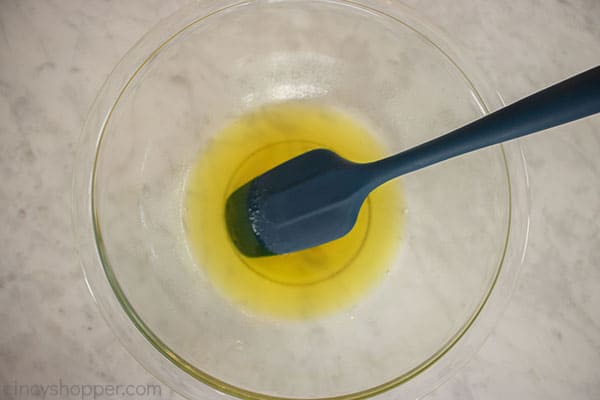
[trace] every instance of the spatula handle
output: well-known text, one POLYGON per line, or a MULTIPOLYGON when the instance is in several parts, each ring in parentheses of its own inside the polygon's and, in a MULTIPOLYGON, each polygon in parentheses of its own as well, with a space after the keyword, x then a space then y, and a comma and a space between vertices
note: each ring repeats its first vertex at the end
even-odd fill
POLYGON ((597 66, 518 101, 456 130, 394 156, 369 164, 368 168, 376 186, 390 179, 444 160, 485 147, 513 139, 585 117, 600 112, 600 66, 597 66))

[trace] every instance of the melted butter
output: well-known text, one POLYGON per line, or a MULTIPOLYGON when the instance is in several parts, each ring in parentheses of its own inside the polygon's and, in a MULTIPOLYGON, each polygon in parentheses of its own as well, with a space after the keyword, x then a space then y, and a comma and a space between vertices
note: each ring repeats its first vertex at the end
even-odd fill
POLYGON ((299 154, 317 148, 331 149, 347 159, 358 162, 369 162, 386 156, 383 149, 365 128, 337 110, 313 104, 296 102, 266 106, 239 118, 219 132, 199 156, 188 175, 184 205, 184 221, 189 247, 196 262, 219 293, 247 312, 287 319, 302 319, 323 315, 351 306, 381 280, 390 266, 391 257, 398 248, 402 231, 404 202, 398 181, 384 185, 371 193, 361 209, 356 225, 348 235, 327 244, 290 254, 258 258, 248 258, 239 253, 229 238, 225 222, 224 212, 226 199, 237 188, 258 175, 299 154))

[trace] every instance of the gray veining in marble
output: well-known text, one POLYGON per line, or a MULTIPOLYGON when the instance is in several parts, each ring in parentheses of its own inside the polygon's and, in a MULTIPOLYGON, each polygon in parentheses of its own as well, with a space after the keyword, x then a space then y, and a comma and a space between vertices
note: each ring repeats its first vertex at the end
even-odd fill
MULTIPOLYGON (((70 227, 71 169, 77 138, 93 98, 113 66, 143 33, 186 2, 182 0, 82 1, 4 1, 0 1, 0 258, 0 386, 0 399, 27 398, 13 394, 14 384, 160 385, 120 345, 100 316, 83 282, 70 227)), ((522 141, 529 166, 532 210, 529 249, 514 297, 490 338, 467 366, 425 398, 430 399, 600 399, 600 220, 600 116, 588 120, 576 122, 547 134, 527 138, 522 141)), ((508 103, 560 79, 600 63, 600 2, 596 0, 451 1, 411 1, 407 3, 458 42, 489 76, 508 103)), ((143 398, 181 399, 163 384, 160 393, 143 398)))

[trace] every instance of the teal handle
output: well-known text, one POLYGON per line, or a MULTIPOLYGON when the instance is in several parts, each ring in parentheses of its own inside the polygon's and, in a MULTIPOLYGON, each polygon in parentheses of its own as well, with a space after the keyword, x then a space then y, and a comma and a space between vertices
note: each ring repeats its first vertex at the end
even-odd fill
POLYGON ((569 122, 600 112, 600 65, 527 97, 456 130, 396 155, 366 165, 371 181, 372 188, 388 180, 453 157, 569 122))

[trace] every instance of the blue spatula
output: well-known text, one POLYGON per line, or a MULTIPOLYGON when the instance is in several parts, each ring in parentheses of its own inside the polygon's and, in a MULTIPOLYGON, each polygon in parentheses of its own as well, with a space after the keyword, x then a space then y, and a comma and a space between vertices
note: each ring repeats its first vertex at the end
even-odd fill
POLYGON ((351 162, 328 150, 322 149, 313 150, 296 157, 251 180, 236 190, 227 200, 225 214, 228 231, 237 248, 246 256, 255 257, 290 253, 322 244, 339 238, 352 230, 362 203, 371 191, 388 180, 468 152, 513 139, 600 112, 600 66, 556 84, 447 134, 393 156, 374 162, 362 164, 351 162))

